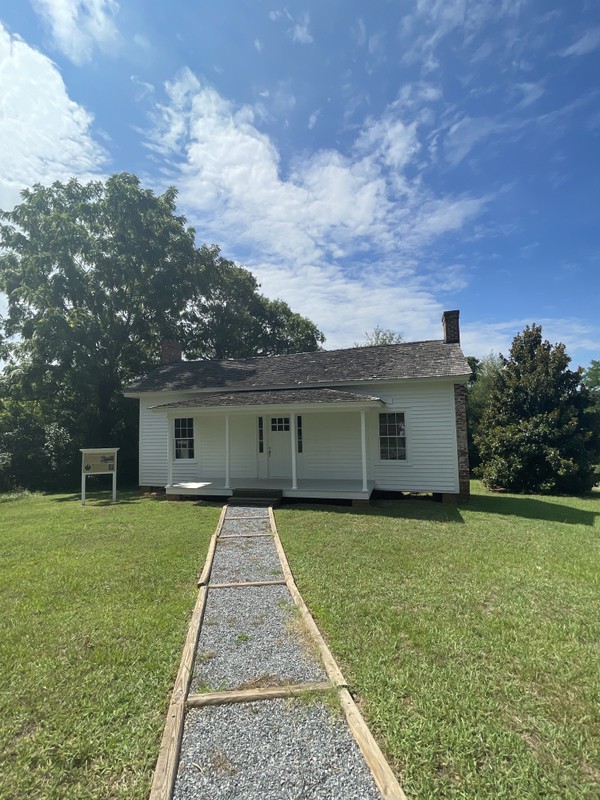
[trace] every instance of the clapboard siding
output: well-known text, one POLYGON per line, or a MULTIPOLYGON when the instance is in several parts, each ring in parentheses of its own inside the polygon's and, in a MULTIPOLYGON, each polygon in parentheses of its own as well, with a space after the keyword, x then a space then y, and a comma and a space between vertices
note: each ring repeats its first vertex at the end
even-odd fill
POLYGON ((140 461, 139 466, 139 481, 141 486, 164 486, 167 481, 167 440, 168 424, 166 415, 150 411, 149 407, 164 402, 162 395, 148 395, 140 399, 139 442, 140 461))
POLYGON ((376 488, 386 490, 458 493, 458 474, 453 383, 415 383, 398 386, 382 387, 374 393, 386 403, 385 411, 401 411, 405 413, 407 438, 407 462, 382 462, 379 457, 378 412, 369 414, 368 426, 370 478, 374 480, 376 488))
POLYGON ((299 478, 321 478, 360 479, 362 475, 360 429, 360 414, 356 412, 341 412, 337 414, 303 414, 303 452, 299 470, 299 478))
MULTIPOLYGON (((381 398, 386 404, 383 410, 404 412, 406 416, 408 457, 406 462, 386 462, 379 459, 378 409, 366 413, 368 479, 375 482, 376 489, 455 493, 459 491, 453 382, 416 381, 403 384, 369 385, 368 392, 381 398)), ((304 452, 298 456, 298 477, 303 478, 324 478, 357 479, 361 477, 360 412, 340 410, 336 413, 302 413, 304 452)), ((162 413, 149 410, 151 406, 184 399, 185 395, 166 393, 144 396, 140 402, 140 485, 165 485, 167 481, 167 417, 162 413)), ((184 413, 194 418, 195 442, 195 460, 174 462, 173 481, 181 481, 223 477, 225 473, 225 416, 196 414, 190 411, 184 413)), ((230 469, 232 478, 251 478, 258 475, 257 433, 256 413, 230 415, 230 469)), ((358 385, 346 388, 359 393, 365 393, 365 387, 358 385)))
POLYGON ((248 478, 257 476, 257 417, 252 415, 238 417, 233 415, 230 419, 230 469, 232 478, 248 478))
POLYGON ((204 478, 220 478, 225 476, 225 422, 224 417, 213 417, 209 418, 195 417, 195 437, 200 459, 197 480, 204 478))

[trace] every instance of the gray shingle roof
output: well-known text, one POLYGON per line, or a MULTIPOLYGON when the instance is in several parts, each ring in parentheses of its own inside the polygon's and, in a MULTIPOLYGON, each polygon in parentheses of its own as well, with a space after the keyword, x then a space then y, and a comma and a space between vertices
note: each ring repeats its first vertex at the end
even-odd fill
POLYGON ((470 368, 458 344, 447 344, 438 340, 364 347, 244 359, 216 361, 187 361, 161 366, 126 387, 125 393, 138 393, 164 391, 183 391, 227 389, 234 390, 265 388, 327 385, 421 378, 463 376, 470 374, 470 368))
POLYGON ((244 391, 230 393, 205 393, 188 400, 158 405, 152 408, 163 410, 208 407, 268 405, 311 404, 370 403, 381 402, 379 398, 369 395, 324 388, 312 389, 304 389, 300 388, 288 390, 244 391))

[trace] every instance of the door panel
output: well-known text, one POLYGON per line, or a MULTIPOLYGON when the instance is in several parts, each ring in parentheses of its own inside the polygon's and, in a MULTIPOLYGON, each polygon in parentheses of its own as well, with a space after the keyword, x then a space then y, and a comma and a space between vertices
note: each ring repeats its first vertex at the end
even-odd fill
POLYGON ((268 467, 269 477, 291 477, 291 451, 290 428, 290 417, 267 417, 268 452, 268 467))

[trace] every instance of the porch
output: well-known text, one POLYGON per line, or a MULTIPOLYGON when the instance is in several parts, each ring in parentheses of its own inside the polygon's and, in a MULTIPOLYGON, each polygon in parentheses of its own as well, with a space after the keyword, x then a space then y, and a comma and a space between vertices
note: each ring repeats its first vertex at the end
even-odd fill
POLYGON ((366 481, 366 489, 361 479, 352 480, 336 479, 318 479, 298 478, 294 489, 289 478, 253 478, 231 479, 227 487, 224 477, 218 478, 207 478, 200 481, 187 481, 169 484, 165 487, 166 495, 211 496, 228 497, 232 496, 234 490, 280 490, 283 497, 290 498, 340 499, 355 500, 368 500, 374 488, 374 481, 366 481))

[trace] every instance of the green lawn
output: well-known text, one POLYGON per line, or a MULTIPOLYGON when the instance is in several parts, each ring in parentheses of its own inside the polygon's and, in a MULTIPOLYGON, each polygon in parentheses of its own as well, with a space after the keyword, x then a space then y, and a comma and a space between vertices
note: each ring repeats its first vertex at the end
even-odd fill
POLYGON ((362 709, 410 798, 418 800, 433 798, 581 800, 600 797, 600 492, 583 499, 490 495, 477 486, 471 503, 457 509, 423 500, 404 500, 359 511, 340 507, 292 507, 275 512, 280 534, 301 591, 360 700, 362 709))
MULTIPOLYGON (((421 500, 406 500, 358 511, 341 507, 290 507, 276 511, 281 536, 302 592, 356 692, 364 712, 412 800, 447 797, 472 799, 595 798, 600 794, 600 493, 584 499, 488 495, 478 489, 471 503, 457 509, 421 500)), ((146 798, 172 686, 196 593, 195 582, 219 509, 120 494, 117 506, 96 499, 82 509, 76 497, 31 495, 0 499, 0 798, 146 798)))
POLYGON ((204 562, 208 540, 217 523, 219 508, 201 508, 192 503, 172 503, 121 492, 114 507, 97 494, 83 509, 75 496, 0 496, 0 767, 0 798, 62 798, 76 799, 147 798, 167 708, 195 598, 197 572, 204 562))

